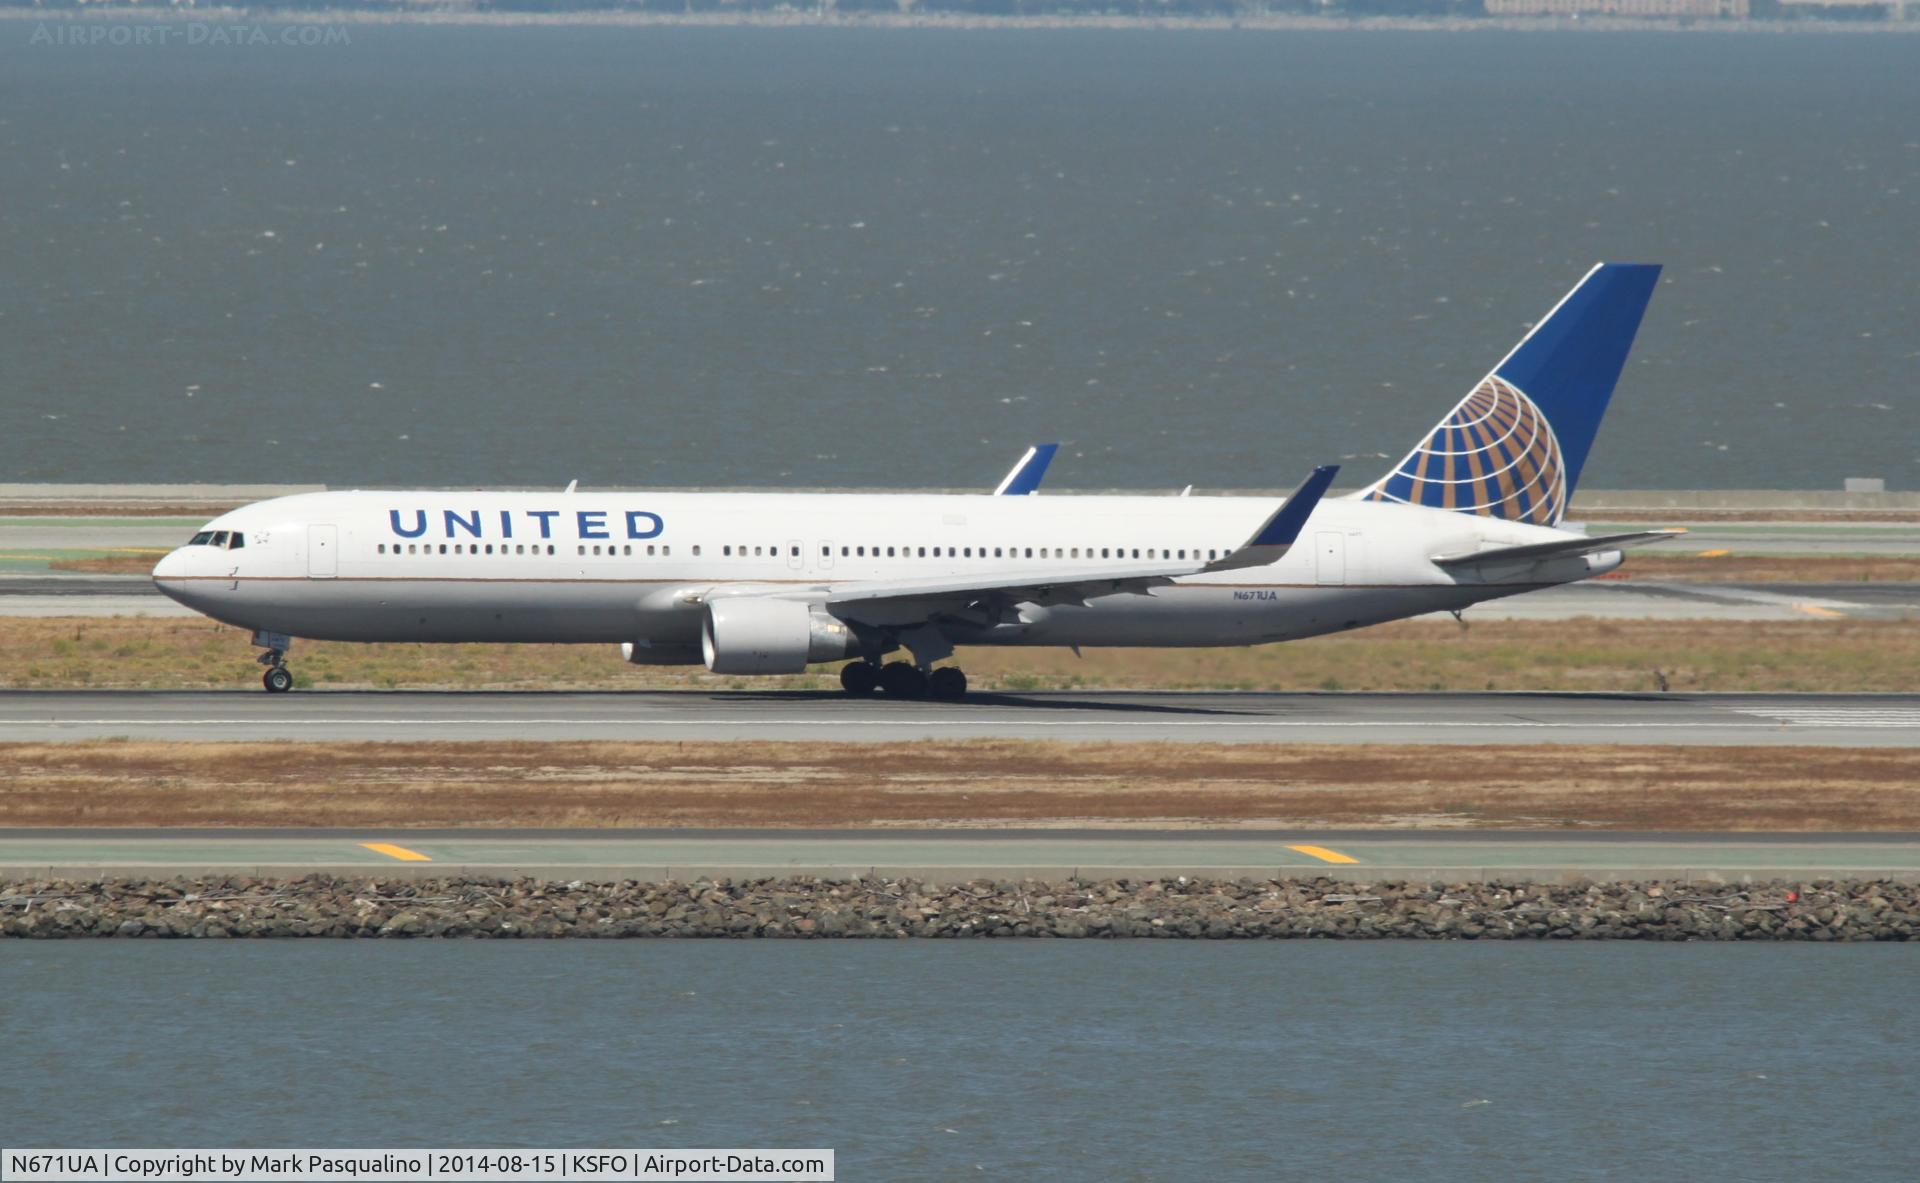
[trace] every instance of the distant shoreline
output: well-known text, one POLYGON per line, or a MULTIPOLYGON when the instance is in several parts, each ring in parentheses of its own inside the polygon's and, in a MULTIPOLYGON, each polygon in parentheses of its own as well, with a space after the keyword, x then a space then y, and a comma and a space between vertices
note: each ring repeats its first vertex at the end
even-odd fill
POLYGON ((1770 34, 1872 34, 1920 32, 1920 20, 1897 21, 1592 18, 1337 17, 1284 14, 1237 17, 1163 17, 1108 14, 1011 16, 934 13, 845 13, 814 10, 671 13, 633 11, 497 12, 443 9, 374 12, 342 9, 158 8, 90 5, 71 9, 0 7, 0 19, 47 24, 122 22, 169 23, 396 25, 434 25, 484 27, 628 27, 997 30, 1067 30, 1071 29, 1288 32, 1365 30, 1464 33, 1485 30, 1513 32, 1656 32, 1770 34))

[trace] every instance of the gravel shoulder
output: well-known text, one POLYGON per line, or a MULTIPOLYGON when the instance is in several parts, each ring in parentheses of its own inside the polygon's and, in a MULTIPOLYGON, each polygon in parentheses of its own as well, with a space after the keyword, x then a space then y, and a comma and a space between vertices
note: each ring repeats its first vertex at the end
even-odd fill
POLYGON ((935 887, 910 879, 821 880, 802 878, 650 884, 451 879, 392 882, 312 876, 295 880, 254 879, 34 881, 0 884, 0 938, 135 938, 908 938, 1598 940, 1867 942, 1913 940, 1920 921, 1920 887, 1873 880, 1727 885, 1711 883, 1514 884, 1336 883, 1330 880, 1235 880, 983 881, 935 887))

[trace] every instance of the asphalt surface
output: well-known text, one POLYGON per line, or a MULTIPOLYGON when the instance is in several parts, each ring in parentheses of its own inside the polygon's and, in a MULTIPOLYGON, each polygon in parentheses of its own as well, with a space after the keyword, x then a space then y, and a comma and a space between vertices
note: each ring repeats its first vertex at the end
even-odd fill
POLYGON ((974 695, 959 703, 850 698, 837 692, 765 691, 498 692, 302 691, 281 695, 252 691, 0 691, 0 741, 59 741, 122 736, 164 740, 413 741, 482 740, 790 740, 870 742, 981 738, 1232 743, 1377 743, 1920 746, 1920 694, 1686 694, 1105 692, 1047 691, 974 695))
MULTIPOLYGON (((1540 590, 1468 608, 1467 620, 1604 618, 1608 619, 1806 620, 1811 618, 1879 620, 1920 618, 1920 583, 1669 583, 1627 580, 1590 582, 1540 590)), ((107 616, 142 615, 198 618, 198 614, 162 596, 145 576, 113 576, 0 572, 0 616, 107 616)))
POLYGON ((1330 877, 1361 882, 1387 880, 1811 880, 1846 877, 1920 880, 1920 834, 1684 834, 1371 831, 1049 830, 824 831, 760 830, 56 830, 0 829, 0 876, 19 878, 205 874, 414 876, 469 875, 648 880, 809 875, 833 878, 874 875, 952 882, 977 878, 1256 877, 1330 877))

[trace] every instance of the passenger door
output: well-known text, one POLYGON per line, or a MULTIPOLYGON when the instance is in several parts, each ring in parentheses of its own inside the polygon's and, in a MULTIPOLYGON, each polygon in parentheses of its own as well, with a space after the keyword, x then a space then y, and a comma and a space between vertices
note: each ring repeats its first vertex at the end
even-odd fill
POLYGON ((1322 586, 1340 586, 1346 583, 1346 540, 1343 532, 1317 532, 1316 539, 1316 582, 1322 586))
POLYGON ((315 578, 334 578, 337 573, 337 528, 333 525, 312 524, 308 528, 307 548, 309 576, 315 578))

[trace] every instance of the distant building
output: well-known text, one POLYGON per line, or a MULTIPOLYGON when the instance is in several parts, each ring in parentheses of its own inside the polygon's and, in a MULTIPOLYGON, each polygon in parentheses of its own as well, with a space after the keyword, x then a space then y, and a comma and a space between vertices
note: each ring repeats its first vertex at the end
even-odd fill
POLYGON ((1750 9, 1749 0, 1483 0, 1488 16, 1602 16, 1747 19, 1750 9))
POLYGON ((1907 0, 1777 0, 1783 13, 1794 13, 1814 9, 1870 18, 1879 17, 1895 20, 1905 20, 1910 15, 1907 0))

